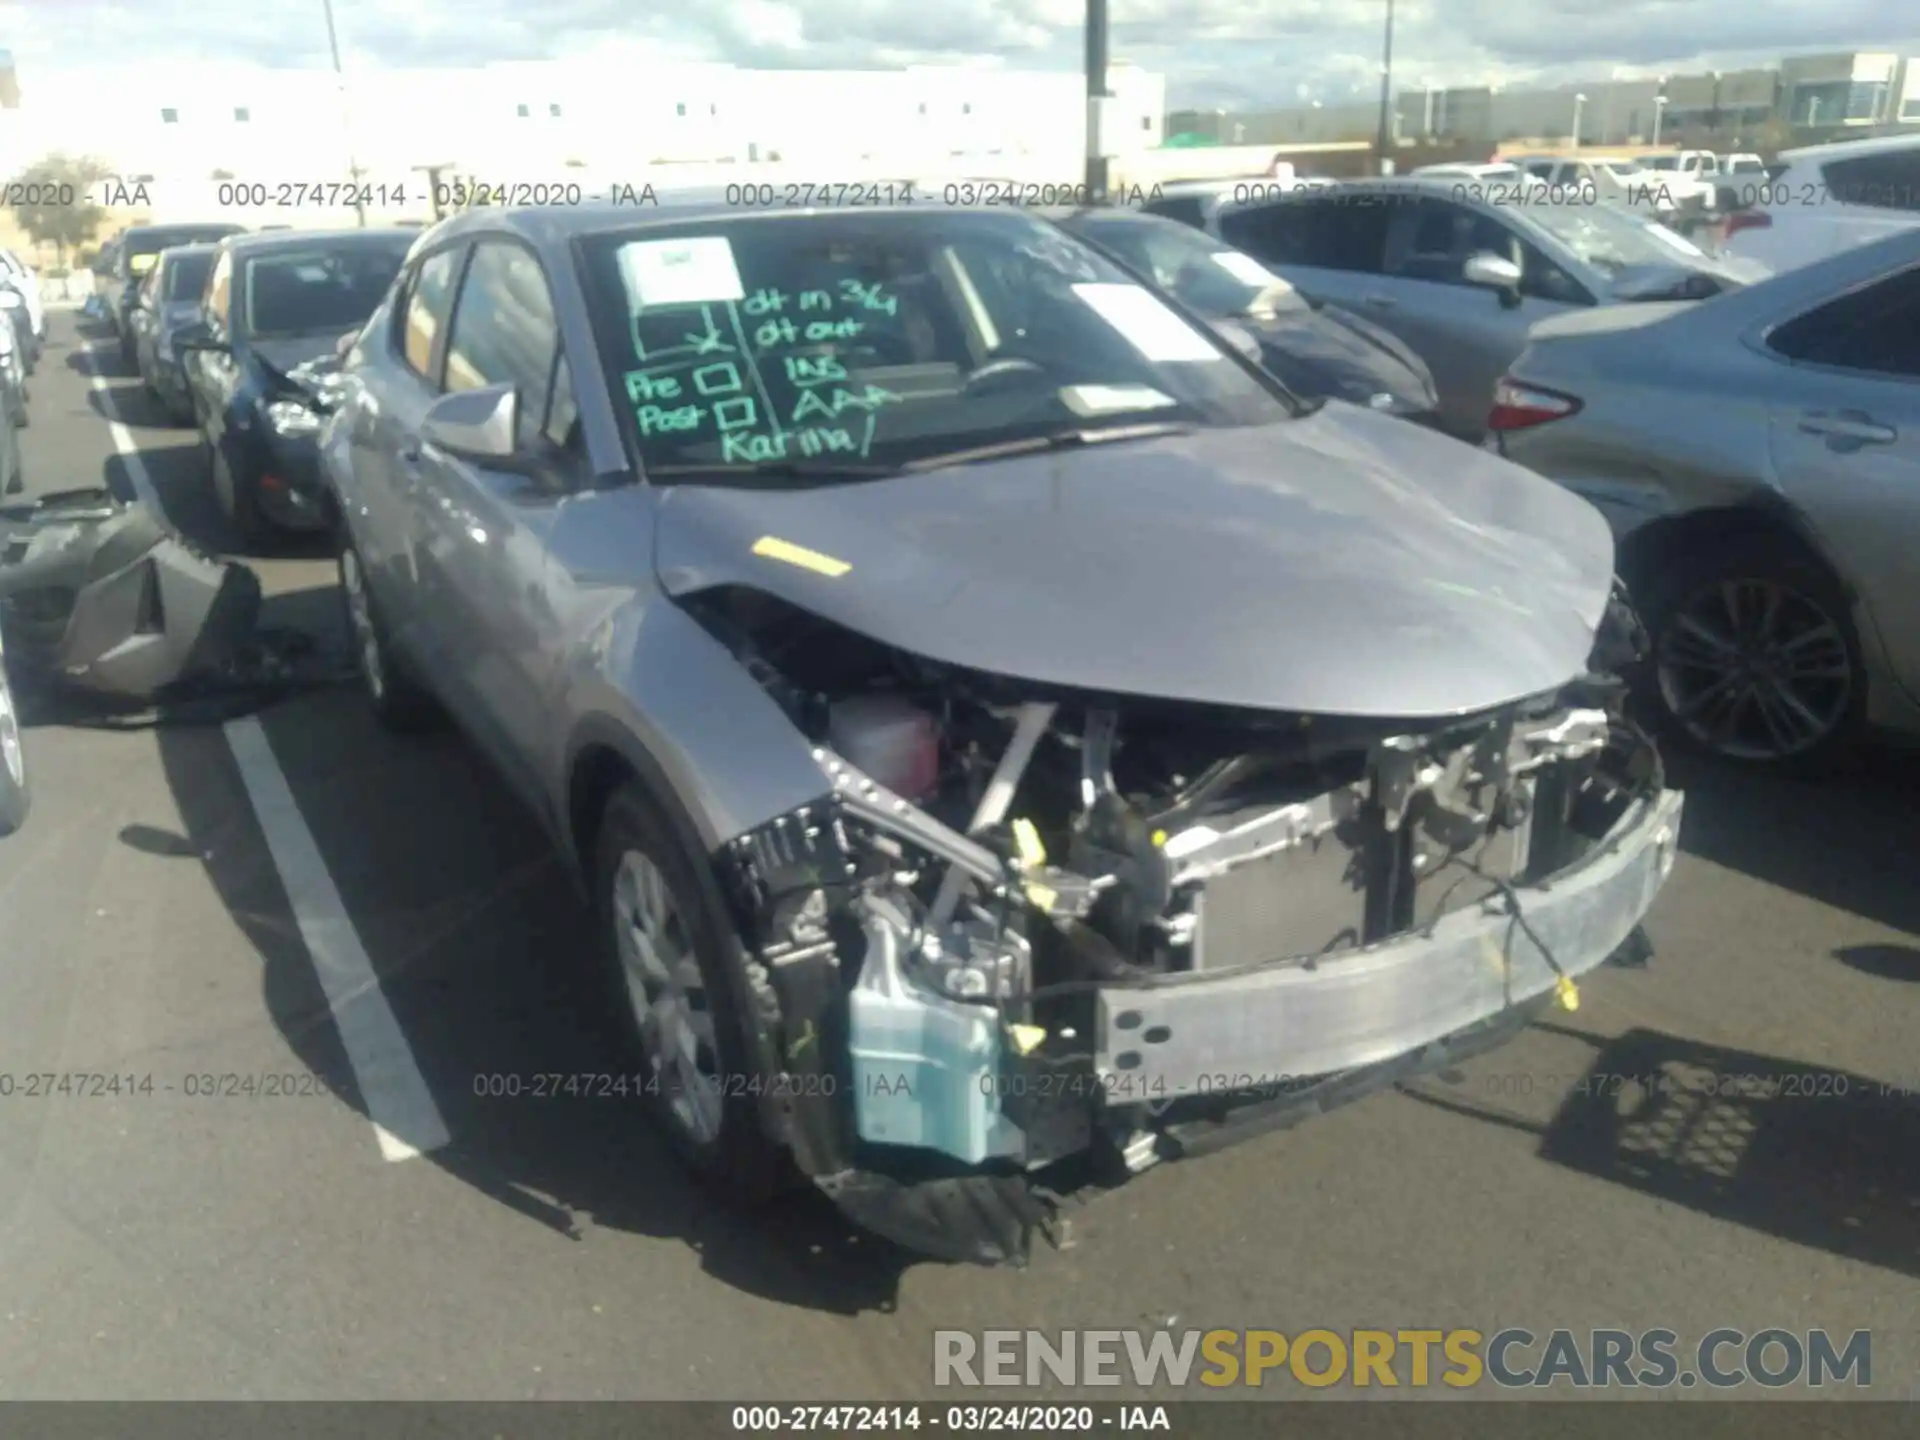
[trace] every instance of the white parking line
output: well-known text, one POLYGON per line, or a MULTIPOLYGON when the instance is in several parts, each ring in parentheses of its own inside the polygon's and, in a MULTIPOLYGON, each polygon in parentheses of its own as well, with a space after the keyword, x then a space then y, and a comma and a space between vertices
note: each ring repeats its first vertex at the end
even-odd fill
POLYGON ((449 1132, 394 1015, 317 845, 258 721, 251 716, 226 723, 225 734, 335 1022, 385 1159, 406 1160, 448 1144, 449 1132))
POLYGON ((100 357, 113 353, 110 342, 96 342, 84 349, 91 390, 101 397, 103 414, 116 451, 122 457, 129 480, 137 498, 164 524, 171 525, 133 436, 115 416, 115 409, 108 385, 109 377, 102 373, 100 357))

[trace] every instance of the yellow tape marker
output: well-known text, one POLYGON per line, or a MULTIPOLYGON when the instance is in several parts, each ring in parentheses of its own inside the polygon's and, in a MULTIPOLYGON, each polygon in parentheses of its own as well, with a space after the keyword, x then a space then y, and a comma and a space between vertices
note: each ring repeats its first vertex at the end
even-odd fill
POLYGON ((1023 1056, 1030 1054, 1047 1037, 1047 1031, 1041 1027, 1015 1023, 1008 1026, 1009 1036, 1017 1053, 1023 1056))
POLYGON ((1032 821, 1026 818, 1019 818, 1012 823, 1012 831, 1021 863, 1026 869, 1037 869, 1046 863, 1047 851, 1032 821))
POLYGON ((758 556, 775 559, 830 577, 837 578, 849 572, 852 567, 848 563, 772 536, 765 536, 755 542, 751 552, 758 556))
POLYGON ((1058 893, 1051 888, 1036 882, 1029 882, 1025 888, 1027 896, 1031 903, 1043 913, 1051 913, 1058 899, 1058 893))

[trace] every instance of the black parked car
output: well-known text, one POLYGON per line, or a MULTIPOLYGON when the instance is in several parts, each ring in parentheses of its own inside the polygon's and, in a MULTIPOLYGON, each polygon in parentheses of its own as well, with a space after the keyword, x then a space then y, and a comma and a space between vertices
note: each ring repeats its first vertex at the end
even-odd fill
POLYGON ((1336 398, 1431 425, 1438 403, 1433 379, 1425 363, 1399 339, 1354 314, 1335 306, 1314 304, 1256 260, 1205 233, 1171 219, 1124 209, 1083 209, 1056 217, 1062 226, 1210 320, 1235 323, 1259 342, 1261 364, 1302 398, 1336 398))
POLYGON ((165 249, 189 244, 211 242, 242 233, 245 227, 230 223, 206 223, 131 227, 116 238, 110 268, 101 276, 103 293, 126 361, 133 363, 135 355, 130 315, 139 287, 165 249))
POLYGON ((337 371, 341 338, 360 330, 381 302, 420 233, 410 228, 242 235, 222 242, 208 281, 202 323, 175 332, 175 349, 183 355, 193 411, 210 455, 210 477, 218 504, 248 543, 265 545, 281 532, 321 530, 332 523, 319 482, 316 447, 322 417, 331 405, 329 377, 337 371))

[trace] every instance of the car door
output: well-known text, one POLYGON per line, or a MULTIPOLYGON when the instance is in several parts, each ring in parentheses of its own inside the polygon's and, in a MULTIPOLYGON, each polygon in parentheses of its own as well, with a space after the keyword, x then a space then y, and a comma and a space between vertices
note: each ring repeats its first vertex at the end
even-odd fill
POLYGON ((1768 334, 1765 347, 1792 370, 1769 407, 1770 448, 1779 485, 1810 522, 1866 606, 1899 683, 1909 696, 1920 701, 1920 488, 1920 265, 1914 265, 1797 315, 1768 334))
POLYGON ((448 453, 427 441, 420 448, 419 502, 426 539, 420 563, 434 572, 454 685, 468 727, 537 810, 545 797, 540 781, 558 656, 552 641, 557 628, 549 603, 548 559, 551 530, 568 495, 588 474, 567 359, 562 352, 549 279, 534 249, 513 238, 495 236, 476 241, 452 310, 442 384, 447 393, 499 385, 513 385, 518 402, 517 443, 525 464, 497 470, 448 453))
POLYGON ((1307 299, 1338 304, 1349 309, 1383 308, 1385 289, 1382 272, 1388 221, 1398 196, 1357 190, 1297 196, 1222 210, 1216 225, 1224 242, 1253 256, 1294 285, 1307 299))
POLYGON ((442 694, 453 679, 444 654, 441 607, 433 588, 435 576, 419 564, 430 516, 421 499, 420 430, 426 411, 439 396, 453 298, 471 246, 462 240, 415 257, 401 278, 388 321, 390 327, 379 339, 372 361, 357 368, 358 382, 339 421, 345 431, 344 450, 364 512, 354 534, 366 573, 385 614, 392 641, 430 686, 442 694))
POLYGON ((1566 277, 1540 250, 1495 214, 1439 197, 1423 197, 1396 207, 1386 247, 1391 305, 1372 316, 1403 338, 1430 367, 1438 393, 1440 425, 1465 439, 1482 436, 1495 384, 1525 347, 1530 325, 1569 306, 1555 296, 1566 277), (1466 260, 1477 254, 1493 254, 1519 265, 1523 281, 1518 291, 1503 293, 1467 283, 1466 260))

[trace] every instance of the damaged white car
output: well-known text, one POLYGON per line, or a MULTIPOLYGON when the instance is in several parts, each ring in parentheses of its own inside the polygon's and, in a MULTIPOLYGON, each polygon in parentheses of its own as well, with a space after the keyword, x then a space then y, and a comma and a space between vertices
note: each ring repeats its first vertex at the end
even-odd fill
POLYGON ((1302 404, 1205 324, 1046 221, 1013 211, 898 208, 755 214, 734 210, 474 211, 423 234, 393 294, 350 353, 322 454, 342 514, 341 581, 369 699, 396 726, 451 712, 551 828, 600 913, 610 1000, 630 1023, 638 1086, 693 1169, 736 1195, 768 1194, 799 1174, 873 1230, 934 1254, 1017 1261, 1068 1176, 1127 1171, 1277 1126, 1503 1038, 1602 964, 1643 947, 1638 925, 1672 867, 1682 806, 1608 672, 1636 646, 1604 519, 1585 502, 1486 453, 1344 403, 1302 404))

